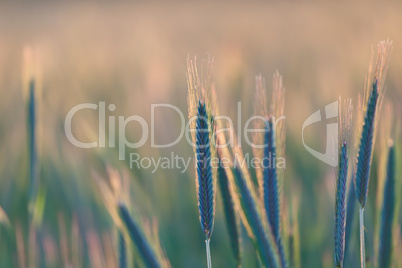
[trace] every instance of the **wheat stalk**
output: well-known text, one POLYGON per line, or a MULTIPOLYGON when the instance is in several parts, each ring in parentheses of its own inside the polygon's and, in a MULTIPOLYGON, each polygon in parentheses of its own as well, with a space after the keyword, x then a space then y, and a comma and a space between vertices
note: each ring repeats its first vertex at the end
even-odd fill
POLYGON ((264 149, 263 168, 264 166, 263 175, 263 190, 264 204, 265 210, 270 227, 278 247, 282 267, 287 267, 287 265, 284 248, 282 242, 280 231, 280 206, 279 197, 278 182, 276 164, 276 145, 275 132, 272 117, 266 121, 266 130, 264 138, 266 147, 264 149), (271 160, 271 163, 268 161, 271 160))
POLYGON ((28 209, 31 221, 33 219, 34 207, 37 194, 38 185, 37 176, 37 162, 36 127, 36 113, 35 90, 35 83, 32 78, 29 82, 29 90, 27 106, 27 131, 28 143, 29 165, 29 192, 28 209))
POLYGON ((273 239, 270 234, 265 232, 263 222, 260 214, 258 208, 256 201, 257 200, 253 193, 253 191, 250 187, 245 178, 241 169, 237 165, 234 169, 234 178, 237 188, 239 194, 241 207, 245 214, 248 223, 255 237, 256 247, 262 262, 265 267, 280 267, 279 262, 279 258, 276 247, 274 246, 273 239))
POLYGON ((351 177, 348 188, 349 187, 347 195, 346 214, 345 231, 345 235, 344 260, 344 264, 347 257, 349 248, 350 240, 351 235, 353 231, 354 221, 354 214, 357 202, 356 197, 354 185, 354 179, 355 178, 351 177))
POLYGON ((212 150, 214 135, 214 113, 213 100, 211 96, 211 90, 213 86, 212 81, 212 60, 209 56, 205 64, 203 64, 201 70, 201 75, 199 76, 195 61, 187 60, 188 105, 188 108, 191 128, 195 129, 192 134, 193 144, 196 157, 196 186, 201 227, 204 233, 206 246, 207 262, 208 267, 211 268, 210 240, 213 230, 215 211, 215 194, 214 171, 211 165, 211 160, 215 155, 215 150, 212 150), (204 74, 204 68, 206 68, 206 72, 204 74))
POLYGON ((391 267, 392 245, 392 229, 394 216, 395 206, 395 149, 392 143, 389 147, 389 149, 386 172, 386 177, 383 197, 381 218, 380 227, 379 247, 378 258, 378 267, 391 267))
POLYGON ((199 209, 201 225, 205 235, 206 240, 210 239, 212 233, 214 220, 214 191, 212 175, 210 142, 209 135, 209 127, 207 114, 205 104, 200 102, 198 107, 198 111, 196 123, 196 146, 197 164, 198 194, 199 209))
POLYGON ((343 267, 345 240, 346 203, 346 185, 348 172, 349 152, 349 148, 352 118, 352 107, 351 100, 347 99, 343 103, 340 97, 339 102, 339 108, 338 125, 340 126, 340 130, 338 138, 339 156, 338 167, 338 171, 336 183, 335 218, 334 238, 335 242, 334 252, 335 260, 335 267, 343 267))
POLYGON ((258 158, 262 158, 262 168, 256 167, 256 173, 259 184, 259 190, 264 209, 263 214, 266 215, 269 225, 279 251, 281 266, 287 267, 285 252, 281 236, 280 220, 281 216, 281 197, 278 177, 282 178, 282 172, 278 171, 276 165, 277 155, 284 156, 285 138, 285 130, 284 123, 279 120, 279 123, 274 121, 283 116, 285 100, 284 96, 285 90, 283 86, 283 81, 278 71, 275 71, 273 78, 273 90, 270 111, 270 115, 268 118, 268 107, 266 97, 266 93, 265 82, 261 75, 256 76, 255 110, 254 113, 257 118, 265 120, 254 120, 255 124, 254 128, 264 130, 255 133, 253 137, 254 144, 253 149, 254 156, 258 158))
POLYGON ((334 233, 335 243, 335 263, 336 267, 343 267, 344 252, 345 240, 345 228, 346 212, 345 205, 347 172, 348 168, 348 155, 347 144, 345 141, 341 146, 341 150, 339 154, 339 164, 338 173, 336 194, 335 215, 335 229, 334 233))
POLYGON ((142 231, 140 227, 135 220, 131 217, 127 207, 123 203, 119 203, 118 206, 119 213, 122 221, 126 227, 131 239, 136 246, 138 251, 147 267, 151 267, 156 268, 162 267, 161 263, 156 253, 153 249, 150 243, 145 235, 142 231))
POLYGON ((214 189, 211 162, 211 154, 209 134, 209 124, 206 109, 204 103, 199 102, 196 124, 196 143, 197 169, 196 167, 198 184, 197 190, 198 192, 198 203, 200 218, 200 222, 205 235, 207 257, 208 267, 211 267, 210 244, 210 239, 212 234, 214 222, 214 189))
MULTIPOLYGON (((370 93, 366 95, 367 103, 361 134, 360 142, 358 150, 355 180, 355 185, 356 195, 360 204, 359 216, 360 230, 360 247, 361 267, 365 268, 365 259, 364 214, 364 209, 367 197, 372 157, 372 151, 374 146, 376 123, 378 120, 384 92, 384 85, 388 63, 389 53, 393 43, 387 40, 379 43, 377 57, 371 90, 368 90, 369 86, 365 87, 370 93)), ((371 73, 373 64, 371 64, 369 70, 369 75, 366 81, 371 81, 371 73)))
POLYGON ((376 80, 373 85, 373 89, 370 96, 368 103, 368 107, 366 115, 363 126, 362 134, 360 142, 357 164, 357 169, 355 179, 356 189, 356 194, 362 209, 364 209, 367 197, 372 155, 375 121, 375 117, 377 105, 378 95, 378 84, 376 80))
POLYGON ((223 164, 219 158, 217 174, 217 179, 220 191, 222 198, 224 214, 228 232, 229 232, 229 236, 233 253, 236 261, 237 266, 241 266, 241 260, 240 237, 240 230, 239 219, 235 210, 235 205, 230 188, 228 177, 226 173, 228 168, 223 167, 223 164))
POLYGON ((118 256, 119 264, 119 268, 126 268, 128 267, 127 262, 127 254, 126 243, 123 232, 119 231, 118 232, 118 246, 119 258, 118 256))

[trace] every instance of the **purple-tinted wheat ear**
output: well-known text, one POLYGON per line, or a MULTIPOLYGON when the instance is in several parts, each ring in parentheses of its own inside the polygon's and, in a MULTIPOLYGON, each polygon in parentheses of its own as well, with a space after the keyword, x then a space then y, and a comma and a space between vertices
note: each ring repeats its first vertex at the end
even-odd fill
POLYGON ((196 123, 196 156, 197 158, 196 169, 198 185, 197 189, 200 220, 201 226, 205 235, 206 247, 208 263, 208 267, 211 267, 210 258, 210 249, 209 245, 214 223, 214 188, 213 175, 211 163, 211 158, 210 127, 210 121, 208 120, 208 116, 204 102, 199 101, 196 123))
POLYGON ((208 115, 207 114, 205 104, 201 102, 199 102, 196 124, 196 144, 197 166, 196 166, 198 185, 198 202, 201 226, 204 232, 206 239, 210 239, 213 230, 214 218, 214 192, 211 161, 211 153, 209 129, 208 115))
POLYGON ((335 243, 334 250, 334 259, 336 267, 343 267, 345 247, 346 205, 346 190, 348 171, 349 158, 350 138, 353 107, 350 99, 347 99, 342 102, 341 97, 339 100, 339 109, 338 124, 340 129, 338 137, 338 168, 336 180, 335 209, 335 216, 334 239, 335 243))
POLYGON ((265 211, 267 216, 270 227, 277 245, 280 256, 280 259, 282 267, 287 267, 287 263, 285 255, 285 251, 282 242, 280 231, 280 206, 278 184, 277 172, 276 165, 276 143, 274 127, 272 117, 266 121, 266 130, 264 138, 264 142, 265 146, 264 150, 263 167, 263 195, 265 211))
POLYGON ((360 142, 357 161, 357 166, 355 178, 355 185, 356 195, 362 208, 364 208, 366 201, 367 197, 371 164, 373 144, 375 123, 375 118, 377 106, 378 96, 378 85, 376 80, 373 84, 373 88, 369 99, 366 114, 364 120, 362 132, 360 142))
POLYGON ((345 207, 346 203, 346 185, 348 170, 348 151, 347 147, 348 145, 345 141, 341 146, 339 154, 338 173, 336 185, 336 191, 335 214, 335 228, 334 232, 335 246, 335 253, 334 251, 335 259, 335 267, 343 267, 344 252, 345 242, 345 229, 346 211, 345 207))
POLYGON ((374 136, 375 121, 378 99, 379 96, 378 91, 378 80, 374 81, 372 90, 368 102, 367 109, 364 120, 361 136, 357 159, 355 179, 355 186, 356 196, 360 204, 359 216, 360 228, 360 241, 361 263, 361 267, 365 268, 365 253, 364 230, 364 209, 368 192, 369 180, 371 165, 374 136))
POLYGON ((205 238, 208 267, 211 267, 210 244, 210 240, 212 233, 214 224, 215 202, 214 171, 211 164, 212 158, 216 153, 215 148, 212 150, 214 135, 214 123, 215 103, 212 91, 213 86, 212 79, 212 64, 213 60, 209 55, 207 61, 202 61, 200 77, 197 70, 196 63, 188 58, 187 63, 188 104, 188 108, 191 128, 196 130, 192 132, 192 140, 194 145, 194 151, 196 158, 196 178, 198 205, 201 225, 205 238))
POLYGON ((376 123, 378 119, 384 95, 384 85, 388 64, 389 55, 392 48, 392 42, 388 40, 379 43, 377 57, 373 74, 372 72, 374 64, 371 63, 367 80, 371 85, 366 86, 367 105, 365 107, 364 113, 364 118, 358 151, 355 178, 355 189, 357 198, 360 204, 359 216, 360 230, 360 251, 361 267, 365 268, 364 216, 364 208, 366 203, 369 186, 369 181, 372 157, 375 138, 376 123))

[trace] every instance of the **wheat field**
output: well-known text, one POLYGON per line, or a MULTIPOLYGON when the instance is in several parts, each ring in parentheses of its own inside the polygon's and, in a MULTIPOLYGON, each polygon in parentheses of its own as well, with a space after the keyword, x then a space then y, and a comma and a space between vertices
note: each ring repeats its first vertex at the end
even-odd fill
MULTIPOLYGON (((208 267, 205 240, 209 242, 212 267, 312 267, 336 267, 334 228, 351 206, 348 201, 356 199, 355 210, 348 215, 354 222, 337 236, 345 239, 343 267, 360 267, 359 207, 364 207, 365 261, 367 267, 401 267, 402 234, 401 180, 402 52, 401 15, 402 5, 398 3, 338 3, 237 1, 233 2, 97 2, 75 3, 45 1, 36 3, 0 3, 0 267, 208 267), (280 72, 286 92, 283 102, 286 132, 262 139, 278 146, 260 154, 278 151, 286 157, 286 169, 277 173, 250 168, 246 171, 237 169, 211 171, 193 163, 195 151, 183 137, 177 144, 164 148, 154 148, 150 137, 137 149, 126 148, 121 156, 120 117, 139 116, 147 123, 151 132, 152 104, 170 104, 182 112, 187 123, 189 113, 199 117, 204 100, 207 105, 202 113, 209 121, 194 123, 194 128, 223 127, 213 120, 215 115, 226 115, 233 119, 235 135, 240 136, 242 153, 252 156, 257 153, 247 144, 243 130, 247 119, 262 109, 256 100, 259 77, 265 78, 266 95, 261 95, 269 107, 283 99, 273 97, 273 81, 278 82, 280 72), (305 120, 318 109, 323 119, 326 106, 340 97, 353 103, 353 134, 349 133, 350 151, 346 188, 337 187, 338 170, 317 159, 304 148, 302 139, 313 149, 323 153, 326 145, 326 125, 338 121, 334 119, 323 120, 302 131, 305 120), (367 156, 369 180, 356 173, 358 185, 368 184, 368 192, 356 190, 362 196, 349 198, 350 182, 357 165, 357 152, 359 147, 368 96, 364 96, 366 82, 372 51, 376 52, 378 42, 389 39, 393 41, 383 88, 380 92, 381 106, 374 114, 373 149, 367 156), (68 112, 76 105, 88 103, 100 106, 103 101, 106 109, 105 146, 85 149, 74 146, 66 136, 65 122, 68 112), (213 84, 212 97, 190 88, 188 62, 196 57, 195 65, 201 73, 203 59, 213 58, 212 80, 213 84), (153 166, 152 159, 177 157, 191 160, 174 167, 153 166), (130 165, 130 154, 149 160, 149 167, 130 165), (264 185, 259 182, 264 175, 270 178, 266 191, 275 197, 264 200, 264 185), (115 122, 115 147, 109 146, 111 117, 115 122), (338 197, 344 200, 339 205, 346 211, 336 209, 338 197), (359 107, 359 93, 364 99, 359 107), (276 175, 280 181, 276 190, 276 175)), ((101 124, 98 112, 87 109, 72 119, 72 134, 82 142, 99 141, 101 124)), ((180 135, 181 122, 176 111, 155 112, 154 143, 169 144, 180 135)), ((142 127, 138 122, 127 124, 124 132, 128 142, 139 142, 142 127)), ((207 154, 220 158, 241 151, 237 146, 228 152, 211 149, 207 154)), ((216 138, 198 133, 192 139, 199 144, 208 144, 216 138)), ((269 119, 271 109, 262 114, 269 119)))

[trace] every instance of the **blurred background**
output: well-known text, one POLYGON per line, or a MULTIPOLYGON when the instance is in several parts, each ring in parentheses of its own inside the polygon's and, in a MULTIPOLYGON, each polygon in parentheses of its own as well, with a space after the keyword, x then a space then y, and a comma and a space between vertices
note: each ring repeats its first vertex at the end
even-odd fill
MULTIPOLYGON (((402 63, 401 4, 331 3, 319 4, 305 3, 239 2, 201 3, 193 2, 128 3, 119 2, 85 3, 32 3, 0 4, 0 205, 10 221, 10 227, 0 226, 0 267, 18 267, 20 257, 16 231, 23 237, 27 261, 29 230, 27 204, 29 191, 26 118, 27 87, 26 72, 34 72, 36 86, 39 195, 44 199, 43 213, 37 239, 38 265, 43 268, 50 257, 57 267, 74 257, 74 245, 78 245, 82 267, 94 267, 93 256, 100 256, 107 267, 114 267, 116 233, 94 178, 107 179, 106 164, 116 167, 130 182, 131 204, 145 221, 157 222, 161 244, 173 267, 205 267, 205 245, 199 222, 193 164, 183 175, 180 170, 130 169, 128 158, 124 161, 118 160, 117 148, 80 149, 74 146, 65 138, 64 121, 67 112, 78 103, 116 104, 116 111, 107 111, 107 116, 119 116, 141 115, 150 124, 151 104, 166 103, 178 106, 187 117, 186 57, 205 58, 208 51, 214 59, 213 77, 221 113, 232 117, 237 129, 237 101, 242 103, 242 124, 252 115, 255 89, 255 75, 261 74, 265 77, 269 98, 271 94, 272 75, 277 69, 283 77, 286 90, 286 168, 283 188, 284 207, 296 197, 298 201, 298 221, 300 232, 301 267, 333 267, 333 231, 335 182, 333 169, 316 159, 304 149, 301 137, 303 123, 309 115, 341 97, 355 99, 363 91, 372 49, 381 40, 392 39, 393 46, 386 83, 385 99, 400 107, 402 99, 402 63), (80 236, 73 236, 73 231, 78 229, 80 236)), ((212 265, 216 267, 230 267, 234 264, 223 216, 221 200, 218 193, 215 229, 211 239, 212 265)), ((376 143, 366 216, 367 241, 372 241, 376 214, 376 185, 381 176, 376 165, 382 142, 376 143)), ((156 143, 168 143, 180 134, 180 121, 174 111, 156 114, 156 143)), ((83 141, 95 141, 98 134, 98 112, 88 110, 73 119, 73 133, 83 141)), ((135 152, 147 157, 169 156, 173 153, 186 158, 193 156, 193 150, 183 138, 176 146, 163 149, 151 148, 149 139, 144 146, 136 150, 127 148, 127 154, 135 152)), ((305 129, 306 144, 318 151, 324 152, 326 139, 325 121, 305 129)), ((243 231, 243 263, 245 267, 258 267, 256 254, 250 241, 243 231)), ((139 141, 139 124, 129 124, 125 133, 130 141, 139 141)), ((351 243, 351 262, 359 262, 357 232, 351 243)), ((367 242, 367 257, 374 256, 374 245, 367 242)), ((393 120, 399 123, 401 113, 394 112, 393 120)), ((251 153, 251 148, 244 142, 244 150, 251 153)))

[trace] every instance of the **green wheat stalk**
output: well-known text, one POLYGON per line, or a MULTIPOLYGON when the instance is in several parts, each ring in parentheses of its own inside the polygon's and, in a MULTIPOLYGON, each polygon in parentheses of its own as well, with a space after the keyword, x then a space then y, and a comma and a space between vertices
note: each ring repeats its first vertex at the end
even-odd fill
POLYGON ((118 210, 122 221, 127 229, 129 235, 132 241, 136 247, 146 267, 158 268, 162 267, 161 261, 159 259, 150 242, 145 235, 141 229, 139 225, 131 216, 129 212, 127 207, 122 203, 118 203, 118 210))
POLYGON ((262 262, 265 267, 280 267, 279 255, 273 238, 271 232, 265 232, 264 227, 263 220, 259 212, 260 210, 257 205, 257 200, 253 191, 245 177, 244 178, 243 172, 237 163, 233 170, 234 174, 234 181, 236 185, 241 207, 243 211, 248 225, 249 225, 254 236, 255 246, 262 262))
POLYGON ((119 264, 119 268, 126 268, 128 267, 127 262, 127 252, 126 243, 123 232, 119 231, 118 232, 118 240, 119 264))
POLYGON ((35 90, 35 83, 32 78, 29 83, 29 89, 27 105, 27 134, 28 142, 29 174, 28 172, 29 180, 29 186, 28 209, 29 217, 32 222, 33 217, 35 202, 37 194, 38 185, 37 170, 37 158, 36 129, 36 113, 35 90))
POLYGON ((395 207, 395 150, 393 145, 391 144, 389 148, 388 159, 387 163, 385 184, 383 197, 381 218, 380 227, 379 247, 378 258, 378 267, 384 268, 391 267, 392 253, 392 231, 394 215, 395 207))
POLYGON ((230 168, 224 168, 220 158, 219 157, 219 161, 217 173, 217 179, 222 199, 224 214, 227 228, 229 235, 231 247, 236 261, 237 266, 241 266, 241 260, 240 237, 240 231, 239 218, 237 215, 235 208, 235 204, 230 190, 230 186, 228 178, 226 172, 230 172, 230 168))

